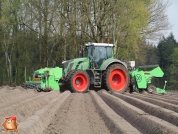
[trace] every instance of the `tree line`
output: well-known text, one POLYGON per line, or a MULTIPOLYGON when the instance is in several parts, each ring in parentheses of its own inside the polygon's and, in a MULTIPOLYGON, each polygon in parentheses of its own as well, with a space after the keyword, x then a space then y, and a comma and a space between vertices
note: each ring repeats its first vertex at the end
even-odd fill
POLYGON ((175 39, 173 34, 171 33, 167 38, 163 37, 159 42, 157 47, 159 60, 159 64, 160 66, 163 70, 165 74, 164 77, 164 79, 168 81, 168 89, 173 90, 178 90, 178 62, 177 58, 178 54, 178 43, 175 39))
POLYGON ((26 67, 27 75, 32 75, 33 71, 39 68, 47 66, 54 66, 52 65, 60 66, 62 61, 74 58, 76 58, 76 53, 80 46, 88 42, 105 42, 109 38, 111 43, 115 44, 115 49, 114 51, 115 57, 127 62, 130 60, 135 60, 138 65, 153 64, 159 62, 160 56, 156 56, 157 47, 146 41, 149 40, 155 40, 159 38, 162 30, 168 30, 170 27, 169 23, 165 14, 166 9, 170 4, 169 0, 161 1, 163 0, 89 0, 30 0, 0 0, 0 42, 1 48, 0 50, 1 58, 0 62, 1 66, 0 84, 10 84, 21 85, 24 81, 24 70, 26 67))

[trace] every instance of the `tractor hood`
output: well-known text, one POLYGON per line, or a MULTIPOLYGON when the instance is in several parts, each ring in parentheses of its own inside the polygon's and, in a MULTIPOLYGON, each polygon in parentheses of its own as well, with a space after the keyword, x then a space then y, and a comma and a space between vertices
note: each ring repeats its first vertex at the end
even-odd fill
POLYGON ((85 70, 89 68, 89 58, 87 57, 83 57, 85 58, 80 58, 72 59, 67 61, 63 61, 62 63, 62 67, 64 71, 63 73, 65 73, 63 75, 65 76, 72 70, 78 69, 85 70))

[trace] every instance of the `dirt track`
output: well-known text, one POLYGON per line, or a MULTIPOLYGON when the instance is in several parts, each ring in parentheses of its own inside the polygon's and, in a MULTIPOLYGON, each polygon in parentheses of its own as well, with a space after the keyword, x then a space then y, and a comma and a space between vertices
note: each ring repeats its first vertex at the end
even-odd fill
MULTIPOLYGON (((110 134, 108 133, 117 134, 121 133, 130 134, 149 133, 156 134, 160 133, 171 134, 178 134, 178 93, 171 94, 167 95, 152 95, 148 94, 128 93, 121 94, 115 93, 111 94, 103 90, 97 92, 93 91, 83 94, 75 93, 71 93, 68 91, 61 93, 57 91, 45 92, 37 92, 33 90, 26 90, 21 87, 12 87, 4 86, 0 88, 0 123, 4 123, 4 118, 13 115, 15 115, 17 118, 19 134, 110 134)), ((1 125, 0 132, 1 134, 4 129, 1 125)), ((10 134, 15 132, 9 131, 10 134)))

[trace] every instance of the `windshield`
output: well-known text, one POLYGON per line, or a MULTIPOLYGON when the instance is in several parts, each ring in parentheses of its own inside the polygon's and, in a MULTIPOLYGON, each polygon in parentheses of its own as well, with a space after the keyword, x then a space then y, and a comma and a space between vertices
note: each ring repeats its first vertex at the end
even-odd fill
POLYGON ((94 60, 95 68, 99 68, 106 59, 107 61, 107 59, 112 57, 112 47, 108 46, 95 46, 94 53, 93 57, 94 55, 94 60))
POLYGON ((93 58, 98 57, 99 57, 103 59, 107 59, 112 57, 112 47, 108 46, 90 46, 86 47, 86 56, 92 58, 90 57, 95 57, 93 58), (94 54, 93 52, 94 50, 94 54))
POLYGON ((99 57, 106 60, 107 59, 112 57, 112 47, 96 46, 94 52, 94 57, 99 58, 99 57))

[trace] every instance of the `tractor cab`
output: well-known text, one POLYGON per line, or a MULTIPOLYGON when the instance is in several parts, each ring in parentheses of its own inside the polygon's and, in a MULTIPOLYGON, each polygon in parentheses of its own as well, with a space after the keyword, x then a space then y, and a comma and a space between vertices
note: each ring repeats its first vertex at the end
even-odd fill
POLYGON ((100 67, 105 60, 109 58, 112 58, 113 56, 113 46, 114 46, 113 44, 103 43, 88 43, 84 46, 86 46, 86 55, 90 60, 93 64, 93 67, 91 68, 100 68, 100 67))

